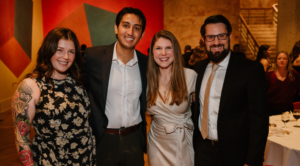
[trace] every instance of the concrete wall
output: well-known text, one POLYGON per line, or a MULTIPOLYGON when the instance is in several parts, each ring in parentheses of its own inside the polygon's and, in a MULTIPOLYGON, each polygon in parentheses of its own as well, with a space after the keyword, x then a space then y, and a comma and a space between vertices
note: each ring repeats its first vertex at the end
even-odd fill
POLYGON ((298 0, 279 0, 278 5, 278 17, 277 38, 277 51, 286 51, 289 53, 291 52, 295 42, 300 40, 300 16, 299 12, 300 6, 300 1, 298 0))
POLYGON ((272 7, 272 5, 278 3, 278 0, 240 0, 240 7, 243 8, 265 8, 272 7))
POLYGON ((212 15, 221 14, 228 18, 232 25, 233 29, 233 33, 231 41, 231 47, 239 42, 239 14, 240 0, 179 0, 164 0, 164 29, 168 30, 174 34, 180 43, 181 49, 183 51, 185 45, 190 45, 194 47, 198 45, 201 37, 200 32, 200 28, 206 18, 212 15))

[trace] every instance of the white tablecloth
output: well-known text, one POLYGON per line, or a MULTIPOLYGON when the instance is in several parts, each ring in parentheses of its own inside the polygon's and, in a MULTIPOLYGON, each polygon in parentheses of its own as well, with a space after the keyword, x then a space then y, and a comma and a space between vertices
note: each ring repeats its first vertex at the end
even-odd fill
MULTIPOLYGON (((274 135, 273 136, 269 136, 267 142, 265 152, 265 160, 264 165, 283 166, 300 166, 300 128, 293 127, 296 123, 295 119, 291 116, 289 116, 293 119, 291 121, 287 123, 287 130, 289 130, 293 132, 289 135, 284 135, 283 137, 279 137, 274 135)), ((285 125, 284 124, 281 120, 281 115, 277 115, 279 116, 271 116, 270 119, 270 123, 274 123, 276 124, 278 128, 283 128, 281 127, 285 125)), ((298 121, 298 125, 300 125, 300 118, 298 121)))

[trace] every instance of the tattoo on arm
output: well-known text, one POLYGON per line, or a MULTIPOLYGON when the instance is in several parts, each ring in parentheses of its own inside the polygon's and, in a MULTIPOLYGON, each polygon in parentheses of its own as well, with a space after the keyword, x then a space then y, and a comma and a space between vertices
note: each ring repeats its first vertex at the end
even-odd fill
POLYGON ((32 99, 32 96, 33 92, 30 86, 27 85, 26 81, 24 81, 20 83, 20 84, 13 97, 11 105, 12 110, 12 114, 14 125, 14 129, 16 137, 16 146, 18 151, 19 157, 21 161, 24 166, 28 166, 33 165, 33 158, 31 149, 30 144, 30 119, 28 111, 29 111, 29 103, 32 99))

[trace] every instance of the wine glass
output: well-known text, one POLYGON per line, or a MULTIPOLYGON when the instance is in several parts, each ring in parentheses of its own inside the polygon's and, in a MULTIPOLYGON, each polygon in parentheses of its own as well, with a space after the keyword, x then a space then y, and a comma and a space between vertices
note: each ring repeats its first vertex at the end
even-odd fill
POLYGON ((293 115, 296 120, 296 125, 293 126, 295 127, 300 127, 300 126, 298 126, 297 121, 298 123, 298 119, 300 118, 300 109, 294 109, 293 114, 293 115))
POLYGON ((284 124, 283 128, 287 128, 286 123, 289 122, 289 112, 287 111, 285 112, 283 112, 281 116, 281 119, 285 125, 284 124))

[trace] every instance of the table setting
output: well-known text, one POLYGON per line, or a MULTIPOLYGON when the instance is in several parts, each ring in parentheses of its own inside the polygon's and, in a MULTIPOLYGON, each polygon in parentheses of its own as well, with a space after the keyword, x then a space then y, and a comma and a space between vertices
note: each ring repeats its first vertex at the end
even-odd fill
POLYGON ((296 109, 293 111, 289 111, 285 112, 281 115, 270 116, 269 129, 269 133, 265 150, 265 158, 264 165, 281 166, 300 166, 300 122, 296 122, 300 117, 300 110, 296 109))

